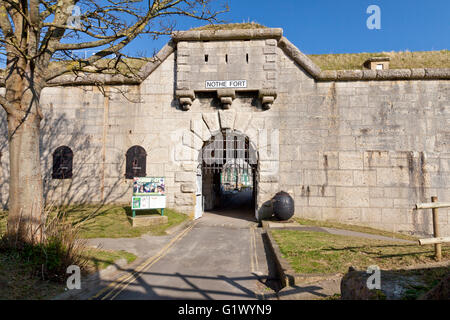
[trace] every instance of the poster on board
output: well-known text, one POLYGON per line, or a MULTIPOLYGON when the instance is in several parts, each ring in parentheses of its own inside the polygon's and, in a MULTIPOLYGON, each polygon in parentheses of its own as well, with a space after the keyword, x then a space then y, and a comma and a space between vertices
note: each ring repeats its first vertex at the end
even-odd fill
POLYGON ((166 208, 165 179, 160 177, 156 178, 134 178, 133 185, 132 210, 162 209, 166 208))
POLYGON ((165 196, 165 178, 134 178, 133 187, 133 196, 165 196))

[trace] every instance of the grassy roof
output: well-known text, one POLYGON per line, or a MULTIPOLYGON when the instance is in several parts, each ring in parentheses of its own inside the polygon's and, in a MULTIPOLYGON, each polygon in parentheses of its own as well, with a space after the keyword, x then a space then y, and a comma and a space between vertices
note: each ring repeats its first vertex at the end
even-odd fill
MULTIPOLYGON (((443 50, 439 51, 423 51, 411 52, 407 51, 395 52, 365 53, 335 54, 313 54, 307 55, 311 60, 323 70, 361 70, 365 61, 370 58, 377 57, 390 57, 390 69, 434 68, 450 68, 450 50, 443 50)), ((154 61, 154 58, 139 58, 134 59, 126 58, 116 66, 123 74, 136 74, 146 63, 154 61)), ((226 28, 247 29, 264 27, 254 23, 245 23, 241 24, 215 25, 205 26, 195 30, 216 30, 222 26, 226 28)), ((102 67, 109 66, 113 68, 114 64, 110 59, 103 59, 95 64, 102 67)), ((4 70, 0 68, 0 76, 4 76, 4 70)), ((58 64, 64 62, 53 62, 50 64, 58 64)))
POLYGON ((423 51, 411 52, 407 51, 395 52, 367 53, 337 54, 308 55, 309 58, 323 70, 350 70, 363 69, 363 63, 368 59, 374 57, 390 57, 390 69, 429 68, 450 68, 450 50, 442 50, 440 51, 423 51))
MULTIPOLYGON (((334 54, 312 54, 307 56, 323 70, 352 70, 363 69, 363 64, 367 59, 375 57, 390 57, 390 69, 397 69, 426 68, 450 68, 450 50, 442 50, 440 51, 422 51, 412 52, 408 51, 392 52, 366 53, 334 54)), ((212 24, 192 29, 196 31, 209 30, 226 30, 253 29, 268 28, 255 22, 248 22, 246 23, 212 24)))
POLYGON ((191 31, 196 31, 211 30, 217 31, 218 30, 228 30, 249 29, 264 29, 268 27, 262 25, 255 22, 249 22, 247 23, 241 23, 219 24, 211 24, 196 28, 191 29, 191 31))

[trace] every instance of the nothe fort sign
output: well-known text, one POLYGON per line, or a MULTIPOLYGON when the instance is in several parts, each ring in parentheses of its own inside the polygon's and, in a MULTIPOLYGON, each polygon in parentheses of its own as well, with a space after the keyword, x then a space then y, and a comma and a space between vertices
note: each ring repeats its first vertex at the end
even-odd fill
POLYGON ((247 81, 245 80, 227 80, 225 81, 206 81, 205 86, 206 89, 217 89, 236 88, 247 88, 247 81))
MULTIPOLYGON (((207 158, 219 153, 208 153, 208 147, 233 145, 232 154, 254 155, 255 161, 243 162, 253 174, 256 200, 255 215, 259 216, 270 207, 270 200, 280 191, 288 192, 295 199, 295 214, 300 217, 364 225, 389 231, 431 234, 432 222, 428 213, 414 210, 416 204, 435 196, 450 202, 450 68, 422 68, 390 69, 386 67, 375 69, 362 67, 358 70, 323 70, 283 36, 283 30, 278 28, 260 29, 187 31, 175 33, 169 43, 134 76, 124 77, 106 74, 68 74, 55 79, 43 90, 40 101, 44 113, 41 144, 45 196, 48 203, 61 200, 61 195, 73 202, 129 203, 133 192, 133 180, 129 178, 136 172, 141 177, 165 177, 166 206, 196 217, 201 210, 215 203, 217 172, 230 163, 214 162, 205 171, 200 155, 205 154, 207 158), (51 175, 60 164, 67 168, 67 175, 51 175), (54 152, 61 146, 67 151, 59 155, 54 152), (213 139, 223 136, 221 144, 213 139), (237 142, 232 135, 243 137, 237 142)), ((0 203, 7 207, 9 174, 6 115, 2 110, 1 119, 0 203)), ((450 209, 443 209, 441 213, 441 236, 450 236, 450 209)))

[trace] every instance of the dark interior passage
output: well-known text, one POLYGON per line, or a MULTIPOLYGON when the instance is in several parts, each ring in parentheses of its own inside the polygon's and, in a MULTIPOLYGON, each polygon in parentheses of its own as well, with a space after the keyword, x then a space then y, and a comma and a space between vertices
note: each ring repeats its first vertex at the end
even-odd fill
POLYGON ((257 167, 256 158, 256 153, 249 142, 247 137, 236 133, 224 132, 216 137, 205 145, 201 158, 203 205, 205 211, 226 215, 235 214, 243 219, 247 215, 254 218, 254 211, 256 200, 256 171, 257 167))

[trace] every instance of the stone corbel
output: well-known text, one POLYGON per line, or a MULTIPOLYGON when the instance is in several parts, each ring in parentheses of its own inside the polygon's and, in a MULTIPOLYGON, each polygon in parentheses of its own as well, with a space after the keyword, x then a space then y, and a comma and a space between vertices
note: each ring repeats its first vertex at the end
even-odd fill
POLYGON ((181 106, 184 111, 188 111, 190 108, 192 104, 195 99, 195 94, 193 90, 177 90, 176 92, 176 96, 179 100, 181 106))
POLYGON ((217 93, 218 97, 222 103, 223 109, 230 109, 231 106, 233 101, 235 98, 236 97, 235 90, 225 89, 221 89, 217 91, 217 93))
POLYGON ((271 89, 264 89, 259 91, 259 99, 261 99, 261 104, 262 102, 263 109, 268 110, 271 108, 274 102, 277 97, 277 93, 275 90, 271 89))

